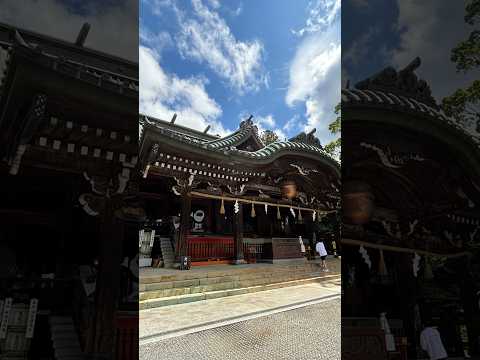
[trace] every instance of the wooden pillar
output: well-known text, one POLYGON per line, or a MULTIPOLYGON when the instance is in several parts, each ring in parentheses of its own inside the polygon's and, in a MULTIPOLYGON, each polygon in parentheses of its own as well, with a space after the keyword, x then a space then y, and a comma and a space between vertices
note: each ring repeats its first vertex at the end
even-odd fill
POLYGON ((117 199, 107 199, 105 202, 105 210, 103 214, 101 226, 100 239, 99 269, 97 279, 95 299, 95 319, 93 332, 91 335, 88 347, 88 352, 106 359, 110 358, 114 350, 115 342, 115 318, 119 300, 120 286, 120 274, 122 257, 124 230, 124 222, 115 216, 114 211, 117 207, 117 199))
POLYGON ((234 211, 233 225, 234 241, 234 264, 242 264, 246 263, 244 259, 243 248, 243 205, 239 202, 239 210, 236 214, 234 211))
POLYGON ((415 357, 420 353, 421 353, 419 339, 421 329, 417 329, 415 325, 416 316, 415 309, 417 304, 418 288, 418 280, 414 277, 413 272, 412 254, 404 254, 398 253, 399 261, 397 264, 398 268, 397 274, 403 274, 399 282, 400 289, 399 293, 401 298, 401 310, 404 329, 410 345, 410 356, 415 357))
POLYGON ((182 195, 181 204, 181 215, 180 222, 179 233, 176 250, 177 250, 177 257, 186 256, 187 254, 187 236, 189 233, 190 224, 191 202, 191 196, 188 192, 182 195))
POLYGON ((472 276, 473 270, 470 257, 465 263, 465 272, 461 278, 461 300, 464 311, 465 320, 465 324, 467 328, 470 354, 472 356, 476 356, 480 355, 480 319, 479 298, 476 293, 476 289, 474 280, 472 276))

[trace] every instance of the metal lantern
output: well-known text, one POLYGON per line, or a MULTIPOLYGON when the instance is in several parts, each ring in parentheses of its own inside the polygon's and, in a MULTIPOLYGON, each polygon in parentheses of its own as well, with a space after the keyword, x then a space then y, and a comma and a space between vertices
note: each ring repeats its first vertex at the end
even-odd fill
POLYGON ((369 222, 372 216, 374 209, 374 195, 369 185, 359 181, 351 181, 344 184, 343 188, 342 203, 342 210, 345 221, 352 224, 361 225, 369 222))
POLYGON ((297 186, 295 182, 291 180, 287 180, 287 181, 282 182, 281 187, 282 196, 288 199, 292 199, 296 197, 297 195, 297 186))

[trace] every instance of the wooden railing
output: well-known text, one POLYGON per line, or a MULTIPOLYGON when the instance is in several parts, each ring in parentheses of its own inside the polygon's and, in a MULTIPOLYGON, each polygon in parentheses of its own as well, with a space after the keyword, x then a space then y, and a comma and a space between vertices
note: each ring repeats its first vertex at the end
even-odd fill
MULTIPOLYGON (((221 237, 211 236, 199 237, 189 236, 187 239, 187 255, 191 257, 192 261, 202 261, 212 259, 226 260, 234 258, 234 239, 230 237, 221 237)), ((255 244, 247 242, 244 242, 243 249, 245 259, 250 262, 256 262, 262 258, 263 250, 263 244, 255 244)))
POLYGON ((139 336, 138 313, 118 312, 116 320, 116 349, 115 360, 123 360, 138 359, 139 343, 138 338, 139 336))
POLYGON ((203 237, 189 237, 187 239, 187 255, 191 257, 192 261, 196 261, 212 259, 231 259, 234 255, 234 242, 233 238, 225 237, 217 237, 213 236, 203 237))

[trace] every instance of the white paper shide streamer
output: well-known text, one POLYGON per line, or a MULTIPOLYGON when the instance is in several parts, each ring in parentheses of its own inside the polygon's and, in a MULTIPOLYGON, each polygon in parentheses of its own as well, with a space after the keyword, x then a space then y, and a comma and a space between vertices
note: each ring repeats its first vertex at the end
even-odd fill
POLYGON ((417 253, 415 253, 412 261, 413 263, 413 271, 414 277, 417 277, 420 266, 420 262, 421 258, 417 253))
POLYGON ((371 260, 366 250, 362 245, 359 250, 359 251, 362 256, 362 257, 369 268, 370 270, 372 265, 371 260))

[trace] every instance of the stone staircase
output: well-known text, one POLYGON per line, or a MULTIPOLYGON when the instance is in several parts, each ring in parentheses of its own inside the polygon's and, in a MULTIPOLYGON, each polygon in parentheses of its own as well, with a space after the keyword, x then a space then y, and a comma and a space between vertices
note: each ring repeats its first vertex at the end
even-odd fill
POLYGON ((340 260, 332 260, 328 262, 330 271, 326 272, 320 271, 319 263, 311 263, 288 265, 257 264, 253 265, 225 266, 215 269, 196 269, 188 271, 178 271, 165 274, 160 273, 156 276, 152 273, 147 276, 140 276, 140 284, 139 305, 141 310, 146 309, 191 302, 218 298, 299 285, 315 282, 332 281, 340 281, 340 260))
POLYGON ((163 262, 165 268, 171 268, 174 266, 175 258, 174 250, 172 246, 170 238, 168 238, 160 237, 160 246, 162 254, 163 262))
POLYGON ((59 316, 54 316, 50 318, 50 326, 55 359, 60 360, 82 360, 86 358, 82 352, 76 331, 71 317, 59 316))

